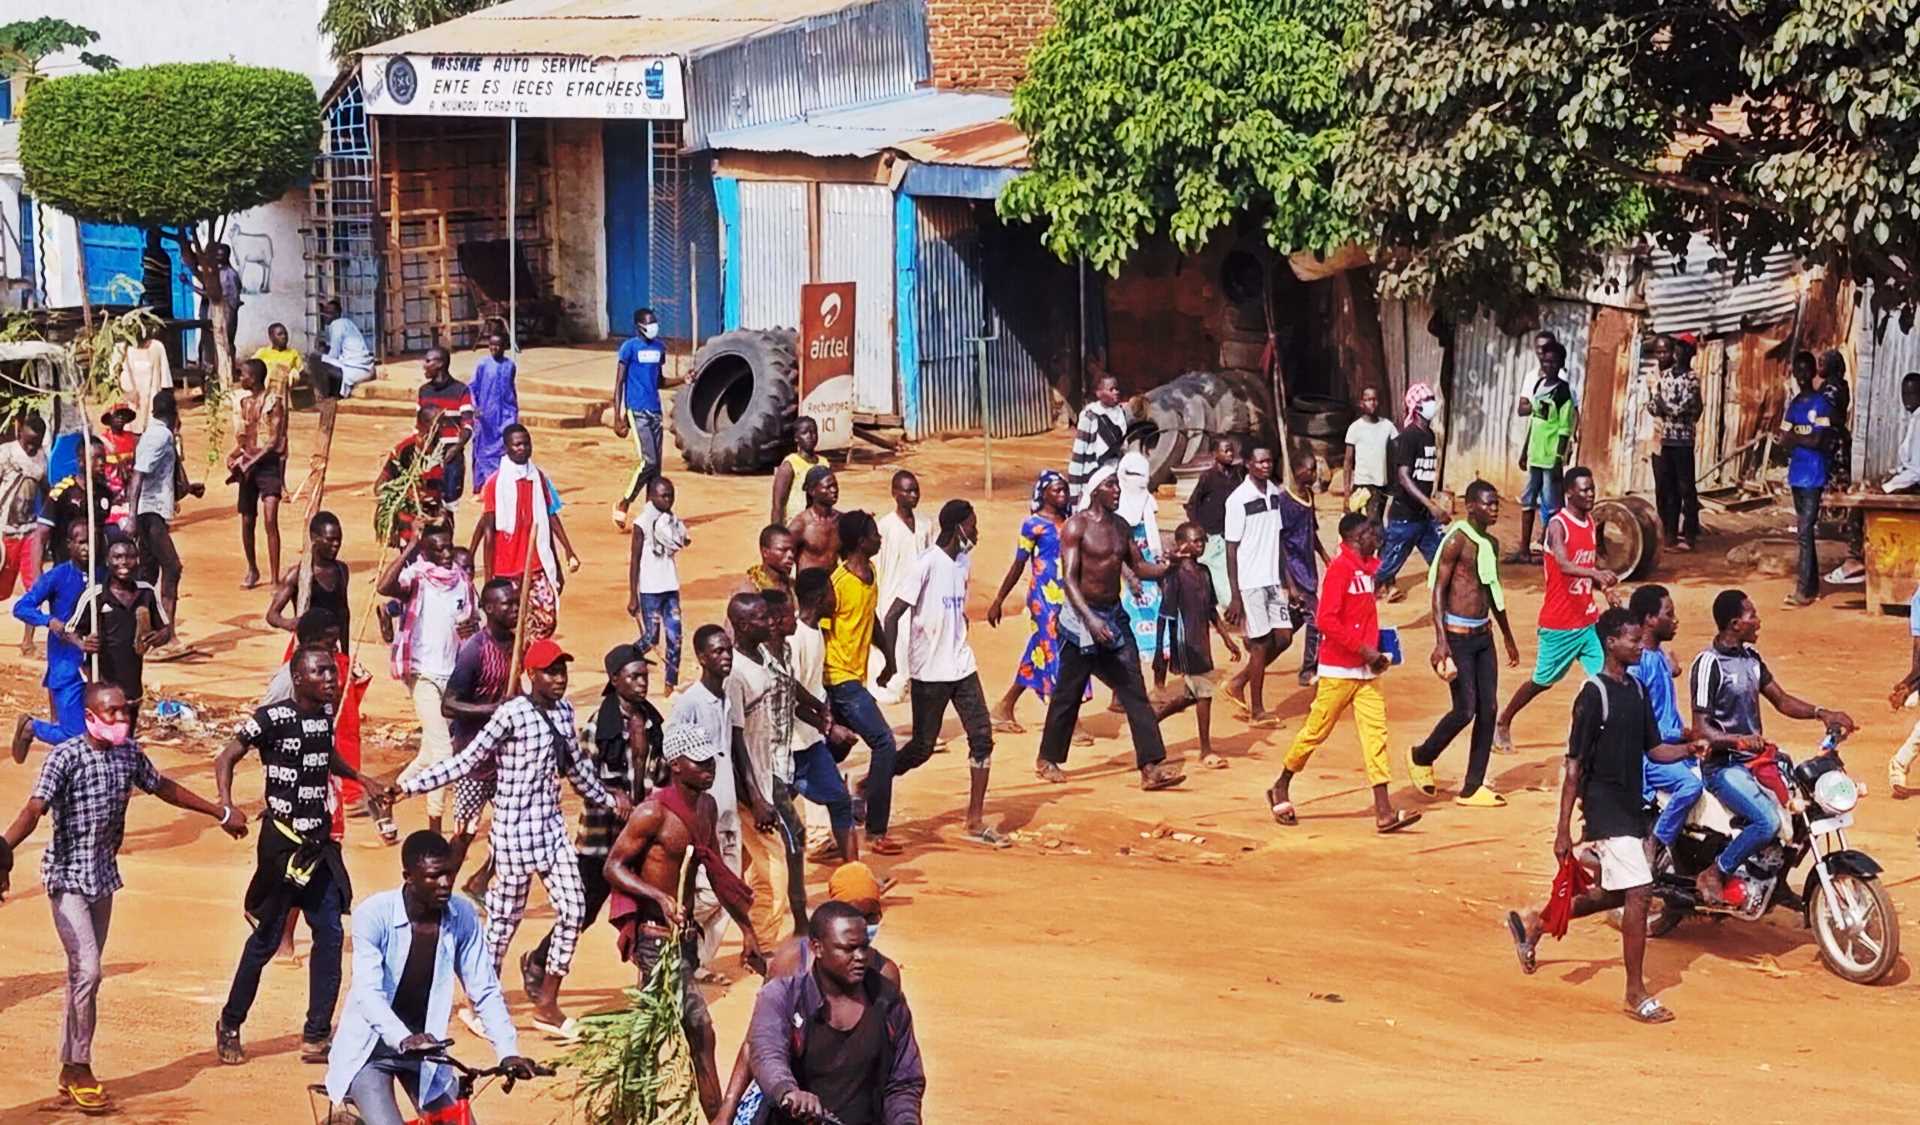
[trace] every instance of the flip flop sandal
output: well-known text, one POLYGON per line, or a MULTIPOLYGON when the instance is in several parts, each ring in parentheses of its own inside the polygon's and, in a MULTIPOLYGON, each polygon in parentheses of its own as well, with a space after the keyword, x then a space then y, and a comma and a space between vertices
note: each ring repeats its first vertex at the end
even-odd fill
POLYGON ((887 836, 872 837, 867 841, 866 849, 876 854, 892 856, 903 854, 904 846, 887 836))
POLYGON ((470 1032, 479 1037, 487 1038, 487 1031, 474 1010, 463 1006, 456 1013, 458 1019, 470 1032))
POLYGON ((1401 809, 1394 812, 1394 819, 1385 825, 1376 823, 1376 831, 1380 834, 1388 834, 1397 832, 1419 822, 1423 816, 1421 812, 1401 809))
POLYGON ((84 1086, 76 1084, 61 1083, 58 1088, 61 1097, 84 1115, 93 1116, 105 1115, 113 1110, 113 1103, 100 1084, 84 1086))
POLYGON ((992 720, 992 730, 997 733, 1014 734, 1022 734, 1026 733, 1025 729, 1017 720, 1010 718, 992 720))
POLYGON ((1200 761, 1201 766, 1208 769, 1221 770, 1230 768, 1230 763, 1217 753, 1201 756, 1200 761))
POLYGON ((1276 823, 1283 826, 1292 827, 1298 826, 1299 822, 1296 808, 1291 801, 1273 801, 1269 790, 1270 811, 1276 823))
POLYGON ((1058 784, 1065 783, 1068 779, 1065 773, 1058 765, 1050 763, 1035 767, 1035 773, 1038 779, 1051 783, 1058 784))
POLYGON ((1496 732, 1491 749, 1492 753, 1504 755, 1513 755, 1518 753, 1510 733, 1503 734, 1496 732))
POLYGON ((1083 734, 1075 734, 1070 741, 1070 745, 1083 747, 1093 745, 1095 740, 1091 735, 1083 734))
POLYGON ((1142 791, 1156 791, 1174 787, 1183 783, 1186 779, 1184 773, 1167 763, 1162 763, 1143 774, 1141 785, 1142 791))
POLYGON ((1514 943, 1514 951, 1524 975, 1533 975, 1537 968, 1537 952, 1535 946, 1527 940, 1524 921, 1516 911, 1509 911, 1507 915, 1507 926, 1514 943))
POLYGON ((1637 1022, 1645 1024, 1661 1024, 1673 1022, 1676 1018, 1672 1012, 1664 1007, 1657 997, 1650 996, 1643 999, 1637 1006, 1625 1009, 1628 1015, 1637 1022))
POLYGON ((703 967, 696 970, 694 974, 694 982, 722 987, 731 986, 733 982, 730 977, 707 968, 703 967))
POLYGON ((968 842, 995 849, 1004 849, 1012 847, 1012 842, 991 827, 984 827, 977 832, 963 832, 962 839, 968 842))
POLYGON ((533 1027, 550 1038, 566 1042, 572 1042, 578 1038, 579 1026, 575 1019, 568 1017, 559 1026, 538 1018, 532 1020, 533 1027))

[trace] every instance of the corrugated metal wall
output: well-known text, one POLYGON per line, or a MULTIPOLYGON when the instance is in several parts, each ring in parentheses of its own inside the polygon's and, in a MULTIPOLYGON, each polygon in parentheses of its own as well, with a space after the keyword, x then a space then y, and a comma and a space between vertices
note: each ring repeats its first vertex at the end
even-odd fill
POLYGON ((1854 317, 1854 343, 1858 369, 1854 376, 1855 480, 1877 481, 1897 468, 1906 413, 1899 394, 1899 384, 1905 373, 1920 371, 1920 326, 1910 332, 1901 331, 1897 317, 1886 320, 1878 330, 1868 304, 1854 317))
MULTIPOLYGON (((1527 421, 1515 413, 1517 403, 1531 388, 1538 371, 1532 348, 1533 331, 1510 337, 1490 318, 1482 316, 1456 329, 1452 394, 1447 404, 1447 429, 1443 484, 1456 491, 1477 477, 1491 481, 1506 497, 1517 497, 1526 482, 1517 462, 1527 433, 1527 421)), ((1584 391, 1592 307, 1583 303, 1553 301, 1543 304, 1541 328, 1553 331, 1568 350, 1566 376, 1578 401, 1584 391)))
POLYGON ((978 352, 973 337, 993 337, 987 344, 988 433, 997 438, 1044 432, 1049 426, 1049 387, 1045 372, 1011 318, 997 307, 996 294, 1002 301, 1017 290, 997 283, 994 273, 1002 264, 991 248, 989 235, 1005 233, 997 224, 983 232, 973 203, 963 200, 924 198, 918 200, 919 365, 921 414, 917 438, 978 431, 981 427, 978 352))
POLYGON ((879 185, 820 183, 820 281, 853 281, 856 285, 855 393, 854 408, 859 413, 890 414, 896 413, 893 338, 895 268, 893 195, 889 188, 879 185))
POLYGON ((1382 404, 1382 413, 1397 418, 1407 387, 1413 383, 1424 382, 1438 386, 1445 355, 1444 345, 1427 329, 1433 315, 1430 303, 1423 300, 1381 299, 1379 318, 1384 347, 1389 386, 1382 404))
POLYGON ((711 132, 798 119, 811 112, 908 94, 932 80, 925 13, 920 0, 878 0, 868 4, 810 18, 773 32, 693 55, 689 61, 687 137, 689 148, 703 148, 711 132))
POLYGON ((746 181, 739 184, 741 218, 740 263, 731 267, 739 270, 741 294, 741 328, 752 329, 798 326, 800 317, 799 287, 809 281, 809 232, 806 183, 746 181))
POLYGON ((1695 233, 1683 262, 1660 248, 1653 252, 1644 290, 1654 332, 1696 332, 1707 335, 1741 331, 1743 324, 1757 324, 1793 316, 1799 299, 1800 265, 1795 257, 1782 251, 1768 256, 1761 274, 1735 283, 1731 269, 1710 269, 1718 255, 1707 235, 1695 233))

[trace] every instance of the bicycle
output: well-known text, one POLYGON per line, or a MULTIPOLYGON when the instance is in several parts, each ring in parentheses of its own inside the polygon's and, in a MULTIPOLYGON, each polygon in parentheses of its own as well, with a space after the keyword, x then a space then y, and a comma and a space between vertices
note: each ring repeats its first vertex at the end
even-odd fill
MULTIPOLYGON (((409 1119, 409 1125, 475 1125, 470 1105, 482 1080, 504 1078, 503 1093, 510 1094, 519 1079, 501 1066, 481 1069, 471 1067, 445 1053, 454 1040, 440 1040, 429 1052, 409 1052, 411 1057, 449 1067, 457 1074, 456 1097, 450 1105, 409 1119)), ((308 1090, 314 1125, 359 1125, 363 1120, 350 1098, 340 1107, 333 1107, 323 1084, 311 1084, 308 1090)), ((550 1077, 556 1073, 554 1068, 535 1063, 533 1068, 535 1076, 550 1077)))

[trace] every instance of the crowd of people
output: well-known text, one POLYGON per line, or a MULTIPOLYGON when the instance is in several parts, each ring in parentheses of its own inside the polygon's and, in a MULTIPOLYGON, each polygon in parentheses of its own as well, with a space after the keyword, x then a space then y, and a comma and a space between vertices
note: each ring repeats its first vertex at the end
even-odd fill
MULTIPOLYGON (((1748 824, 1699 885, 1711 903, 1777 816, 1752 776, 1762 695, 1784 714, 1851 728, 1851 719, 1787 695, 1753 648, 1758 613, 1738 591, 1715 600, 1715 641, 1691 664, 1691 715, 1678 710, 1672 598, 1643 585, 1622 606, 1618 578, 1597 562, 1593 473, 1570 462, 1579 420, 1557 339, 1539 337, 1540 378, 1519 411, 1529 420, 1516 562, 1540 565, 1545 588, 1532 673, 1497 714, 1500 666, 1519 667, 1495 534, 1503 499, 1487 481, 1441 492, 1433 389, 1413 384, 1396 426, 1368 387, 1347 438, 1337 544, 1321 542, 1314 459, 1303 450, 1219 438, 1170 535, 1162 536, 1143 445, 1111 375, 1079 417, 1066 469, 1038 475, 1012 560, 984 615, 991 628, 1024 577, 1029 635, 1011 685, 990 701, 970 639, 971 569, 981 518, 967 499, 945 499, 928 519, 914 473, 894 472, 887 513, 847 510, 810 418, 773 476, 766 526, 720 620, 683 633, 680 564, 695 544, 662 464, 660 385, 667 357, 652 310, 640 309, 614 370, 615 429, 633 435, 637 464, 611 516, 630 541, 626 586, 635 638, 604 653, 600 703, 584 721, 568 697, 575 658, 559 639, 562 592, 581 565, 519 409, 506 335, 490 332, 469 384, 442 347, 425 354, 415 427, 388 452, 381 485, 407 494, 383 536, 375 616, 419 721, 418 753, 392 778, 362 773, 358 707, 371 675, 355 658, 344 528, 329 512, 313 516, 299 560, 283 568, 277 515, 288 461, 288 377, 299 369, 320 395, 344 395, 373 373, 360 332, 328 302, 324 350, 301 358, 276 324, 268 347, 241 364, 226 465, 238 490, 247 587, 256 586, 255 521, 266 518, 269 625, 292 634, 283 663, 214 762, 215 795, 200 797, 159 773, 137 743, 145 658, 173 642, 182 564, 170 534, 178 500, 203 490, 185 477, 174 392, 126 364, 129 402, 106 411, 93 455, 30 416, 0 449, 1 594, 27 583, 13 610, 29 631, 45 628, 49 715, 18 720, 12 758, 47 747, 32 796, 0 840, 0 892, 15 849, 52 815, 41 871, 69 966, 59 1089, 77 1109, 103 1113, 113 1102, 91 1068, 91 1039, 127 804, 135 787, 245 836, 243 760, 257 755, 264 803, 244 910, 251 927, 212 1036, 221 1063, 247 1062, 243 1030, 266 971, 304 917, 311 937, 302 1059, 327 1065, 326 1090, 375 1125, 400 1122, 395 1082, 423 1112, 449 1104, 453 1076, 421 1055, 459 1018, 517 1073, 531 1074, 498 983, 537 877, 554 907, 552 930, 517 962, 536 1032, 562 1042, 578 1034, 560 999, 582 933, 604 914, 639 982, 675 958, 702 1109, 713 1121, 917 1123, 926 1082, 897 965, 873 948, 887 882, 861 859, 907 851, 893 821, 894 788, 937 753, 949 710, 964 730, 969 783, 959 840, 998 851, 1013 842, 987 815, 996 736, 1024 733, 1016 709, 1027 691, 1044 703, 1034 776, 1060 784, 1096 678, 1126 718, 1140 789, 1162 791, 1187 780, 1164 741, 1168 719, 1193 710, 1202 769, 1230 768, 1210 737, 1214 700, 1225 699, 1256 732, 1280 725, 1263 691, 1271 665, 1302 637, 1298 682, 1314 695, 1265 798, 1278 826, 1301 823, 1300 774, 1348 713, 1354 717, 1378 833, 1401 833, 1424 816, 1391 800, 1393 757, 1383 674, 1406 657, 1406 639, 1380 624, 1379 605, 1405 597, 1399 574, 1417 548, 1428 562, 1433 671, 1449 684, 1450 708, 1404 759, 1416 795, 1437 798, 1436 764, 1470 727, 1457 807, 1504 808, 1486 773, 1519 711, 1580 667, 1555 850, 1567 855, 1576 803, 1601 884, 1574 909, 1646 911, 1651 861, 1707 791, 1748 824), (723 1083, 714 1028, 696 983, 726 982, 718 950, 737 927, 744 967, 766 978, 737 1061, 723 1083), (355 902, 339 843, 360 811, 400 853, 402 884, 355 902), (401 839, 392 803, 418 796, 428 826, 401 839), (808 907, 807 863, 832 864, 827 903, 808 907), (337 1024, 346 914, 355 928, 350 993, 337 1024), (902 701, 912 717, 902 744, 882 708, 902 701), (585 807, 571 831, 562 809, 562 778, 585 807), (1656 822, 1644 812, 1654 790, 1671 798, 1656 822), (1241 669, 1222 677, 1214 637, 1228 652, 1241 669), (453 890, 484 832, 487 854, 453 890), (867 748, 864 774, 845 768, 856 743, 867 748)), ((1661 342, 1662 512, 1677 550, 1699 534, 1689 444, 1700 401, 1688 341, 1661 342)), ((1802 450, 1831 458, 1829 396, 1787 407, 1798 497, 1802 450)), ((1649 1023, 1673 1018, 1645 988, 1632 924, 1627 925, 1628 1011, 1649 1023)), ((1508 917, 1520 963, 1531 972, 1538 912, 1508 917)))

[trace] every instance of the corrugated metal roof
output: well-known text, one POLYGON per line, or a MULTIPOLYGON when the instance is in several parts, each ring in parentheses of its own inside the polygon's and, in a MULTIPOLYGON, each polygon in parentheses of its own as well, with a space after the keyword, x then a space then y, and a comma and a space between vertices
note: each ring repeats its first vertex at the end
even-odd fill
POLYGON ((931 91, 847 109, 819 113, 797 122, 713 132, 708 135, 708 148, 761 152, 791 152, 820 157, 866 156, 963 127, 993 122, 1006 114, 1011 99, 1000 95, 931 91))
POLYGON ((1028 158, 1028 139, 1014 123, 1003 117, 908 140, 893 146, 904 155, 920 163, 999 168, 1025 168, 1030 166, 1028 158))
POLYGON ((846 0, 509 0, 500 4, 366 48, 362 54, 491 54, 514 55, 556 54, 600 58, 691 54, 778 28, 787 23, 853 6, 846 0))
POLYGON ((1646 301, 1653 331, 1660 333, 1685 332, 1716 335, 1794 315, 1799 296, 1796 280, 1802 271, 1798 260, 1786 251, 1767 255, 1761 274, 1736 282, 1731 267, 1721 263, 1722 256, 1706 235, 1695 233, 1683 261, 1663 249, 1656 249, 1651 257, 1652 268, 1646 279, 1646 301))

